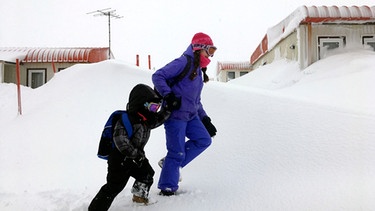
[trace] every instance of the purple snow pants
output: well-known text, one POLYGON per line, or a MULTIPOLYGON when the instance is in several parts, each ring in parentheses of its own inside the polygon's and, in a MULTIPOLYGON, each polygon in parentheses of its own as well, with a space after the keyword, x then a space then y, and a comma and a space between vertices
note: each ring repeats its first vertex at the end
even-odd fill
POLYGON ((164 123, 166 134, 166 145, 168 150, 163 166, 158 184, 158 188, 162 190, 175 192, 178 188, 179 176, 179 169, 185 166, 206 149, 212 143, 211 138, 205 127, 197 115, 196 117, 189 121, 178 120, 174 119, 169 119, 164 123), (185 142, 185 137, 187 137, 189 141, 185 142))

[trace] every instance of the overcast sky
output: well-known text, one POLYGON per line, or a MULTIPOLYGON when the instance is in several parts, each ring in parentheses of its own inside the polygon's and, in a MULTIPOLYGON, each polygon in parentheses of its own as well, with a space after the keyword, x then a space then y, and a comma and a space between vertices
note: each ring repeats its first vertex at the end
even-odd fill
POLYGON ((115 9, 117 14, 124 17, 120 19, 111 19, 111 48, 116 58, 134 64, 136 55, 140 55, 140 67, 147 67, 147 55, 151 55, 152 67, 159 68, 180 55, 190 43, 192 36, 197 32, 201 31, 210 35, 218 49, 217 53, 212 60, 211 69, 216 68, 216 61, 248 61, 251 55, 269 28, 277 24, 300 6, 323 6, 351 6, 374 5, 374 0, 262 0, 258 1, 240 0, 207 0, 203 1, 195 0, 186 1, 174 0, 131 0, 37 0, 33 1, 17 0, 0 0, 0 47, 108 47, 108 18, 104 16, 95 16, 87 12, 108 8, 115 9))

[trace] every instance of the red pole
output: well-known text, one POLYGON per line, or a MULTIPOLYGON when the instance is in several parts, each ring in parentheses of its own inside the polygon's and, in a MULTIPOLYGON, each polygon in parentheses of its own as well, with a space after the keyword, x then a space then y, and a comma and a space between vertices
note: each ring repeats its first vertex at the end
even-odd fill
POLYGON ((151 57, 152 56, 148 55, 148 66, 151 71, 151 57))
POLYGON ((21 97, 20 82, 20 70, 19 59, 16 59, 16 70, 17 84, 17 88, 18 104, 18 111, 21 116, 22 114, 21 97))
POLYGON ((137 53, 136 58, 136 66, 139 66, 139 55, 137 53))

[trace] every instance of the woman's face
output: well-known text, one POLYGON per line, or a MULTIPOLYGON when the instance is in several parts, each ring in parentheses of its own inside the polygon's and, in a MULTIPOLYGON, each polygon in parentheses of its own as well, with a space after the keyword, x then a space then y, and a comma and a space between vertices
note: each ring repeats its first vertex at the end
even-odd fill
POLYGON ((200 55, 200 66, 202 67, 206 67, 208 66, 210 62, 209 55, 205 50, 201 50, 200 55))
POLYGON ((203 56, 207 58, 209 58, 210 57, 207 51, 202 49, 201 52, 201 56, 203 56))

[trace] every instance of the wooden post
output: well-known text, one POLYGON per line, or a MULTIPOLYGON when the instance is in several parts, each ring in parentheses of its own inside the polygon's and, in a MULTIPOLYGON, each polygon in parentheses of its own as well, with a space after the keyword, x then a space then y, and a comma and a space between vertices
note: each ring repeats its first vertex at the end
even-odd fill
POLYGON ((16 59, 16 70, 17 84, 17 88, 18 104, 18 112, 21 116, 22 114, 21 97, 20 82, 20 68, 19 59, 16 59))
POLYGON ((136 58, 136 66, 139 66, 139 55, 137 53, 136 58))

